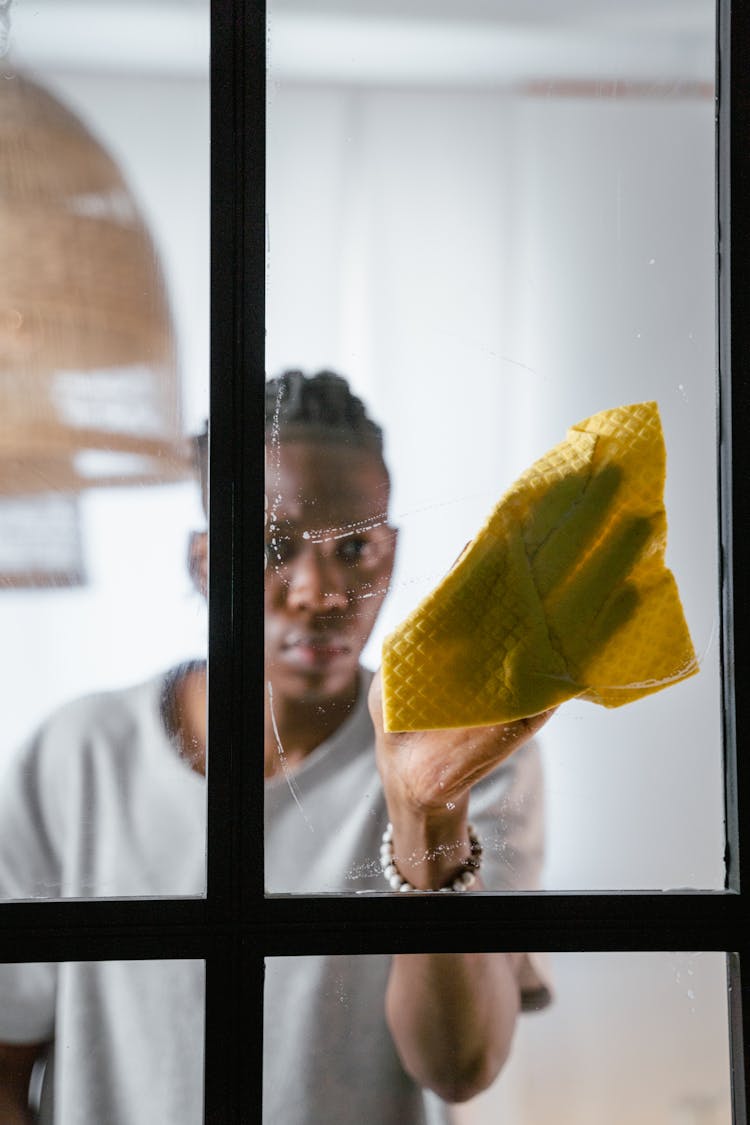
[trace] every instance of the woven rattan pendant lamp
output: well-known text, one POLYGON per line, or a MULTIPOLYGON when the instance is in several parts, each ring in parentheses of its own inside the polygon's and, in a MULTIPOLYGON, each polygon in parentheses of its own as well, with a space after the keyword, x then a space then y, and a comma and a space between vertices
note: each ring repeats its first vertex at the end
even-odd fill
POLYGON ((154 244, 124 179, 115 162, 77 116, 53 94, 25 75, 15 74, 0 81, 0 587, 81 581, 75 498, 82 490, 97 486, 152 484, 182 479, 190 473, 190 455, 182 433, 175 339, 165 287, 154 244))

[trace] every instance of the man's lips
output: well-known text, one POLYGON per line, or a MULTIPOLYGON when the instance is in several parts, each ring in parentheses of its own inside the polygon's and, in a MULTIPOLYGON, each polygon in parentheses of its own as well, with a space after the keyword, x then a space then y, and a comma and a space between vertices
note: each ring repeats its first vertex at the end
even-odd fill
POLYGON ((333 634, 305 634, 286 638, 281 646, 281 655, 284 660, 302 667, 322 667, 339 659, 351 655, 351 645, 341 637, 333 634))

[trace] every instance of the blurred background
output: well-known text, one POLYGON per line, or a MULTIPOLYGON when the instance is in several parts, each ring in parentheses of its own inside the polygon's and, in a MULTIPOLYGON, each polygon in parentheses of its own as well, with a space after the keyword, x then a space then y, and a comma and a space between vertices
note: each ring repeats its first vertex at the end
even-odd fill
MULTIPOLYGON (((588 704, 567 703, 544 734, 549 837, 546 885, 553 888, 721 887, 724 875, 717 562, 714 150, 714 14, 710 0, 675 3, 539 2, 353 4, 275 0, 269 18, 267 369, 332 367, 346 373, 385 427, 394 485, 392 512, 402 534, 394 588, 365 656, 374 667, 383 637, 441 577, 519 472, 563 437, 568 426, 598 410, 647 398, 659 401, 667 445, 668 560, 677 578, 702 670, 694 679, 612 713, 588 704)), ((177 406, 171 427, 186 435, 200 428, 208 408, 209 239, 208 4, 197 0, 123 4, 86 0, 63 4, 15 0, 4 82, 20 69, 35 74, 80 117, 116 160, 153 239, 172 316, 177 406)), ((184 567, 187 535, 204 520, 191 479, 146 487, 81 489, 77 500, 84 584, 0 589, 0 629, 14 641, 0 650, 0 675, 12 688, 0 759, 56 704, 81 692, 135 681, 205 649, 205 612, 184 567)))
POLYGON ((515 476, 564 437, 567 427, 602 409, 653 398, 659 403, 667 446, 668 563, 676 575, 701 667, 699 676, 618 711, 567 703, 543 733, 548 807, 548 888, 722 887, 724 849, 718 631, 716 424, 714 93, 714 6, 711 0, 563 0, 397 0, 393 2, 272 0, 269 35, 267 368, 271 375, 286 366, 331 367, 347 374, 383 425, 394 483, 392 517, 401 530, 393 590, 365 657, 375 667, 383 637, 441 578, 515 476))
MULTIPOLYGON (((179 661, 205 653, 206 611, 187 574, 188 533, 206 525, 182 437, 202 428, 208 412, 209 298, 209 6, 207 0, 113 3, 97 0, 69 3, 15 0, 3 13, 8 24, 7 53, 0 59, 5 161, 19 163, 19 152, 7 134, 11 93, 25 74, 75 115, 90 135, 83 143, 33 96, 18 111, 38 129, 14 176, 23 184, 40 168, 49 171, 50 188, 28 244, 31 301, 40 296, 40 271, 34 272, 34 254, 49 261, 51 217, 67 190, 66 169, 76 169, 75 206, 66 206, 88 221, 130 222, 135 212, 145 249, 137 264, 111 250, 109 274, 121 285, 106 313, 115 324, 123 277, 132 276, 131 290, 142 293, 160 337, 157 366, 152 338, 132 324, 145 322, 141 311, 124 310, 120 332, 134 337, 130 355, 55 355, 56 334, 49 331, 51 355, 44 371, 24 367, 25 381, 6 376, 5 415, 0 427, 0 454, 5 444, 7 508, 0 507, 4 544, 18 541, 13 465, 24 463, 49 485, 46 496, 68 501, 75 574, 29 575, 19 558, 0 562, 0 678, 4 686, 4 724, 0 747, 0 764, 56 705, 87 692, 139 682, 179 661), (39 375, 55 377, 57 417, 71 424, 44 432, 35 444, 73 441, 78 480, 62 480, 63 466, 40 463, 35 448, 12 447, 13 435, 23 431, 8 418, 6 401, 20 402, 35 423, 43 397, 39 375), (116 186, 90 181, 92 167, 105 153, 111 158, 116 186), (112 431, 90 448, 80 436, 81 423, 91 428, 93 414, 112 431), (128 487, 127 476, 137 457, 147 451, 157 468, 128 487), (110 447, 128 449, 97 472, 110 447), (95 488, 79 476, 94 471, 95 488)), ((26 522, 35 537, 27 549, 42 559, 60 546, 62 516, 56 522, 38 505, 26 522)), ((67 232, 66 263, 77 261, 82 253, 80 229, 67 232)), ((101 286, 101 263, 92 262, 93 290, 101 286)), ((66 284, 71 291, 82 281, 78 276, 66 284)), ((7 225, 18 229, 15 211, 7 225)))
MULTIPOLYGON (((545 885, 552 889, 721 888, 724 874, 717 558, 714 99, 714 5, 708 0, 311 0, 273 0, 269 22, 267 374, 289 367, 331 367, 347 374, 385 428, 401 551, 392 594, 365 656, 375 667, 383 637, 441 577, 515 475, 562 438, 568 426, 601 409, 645 399, 658 400, 668 446, 669 553, 702 667, 700 676, 617 712, 567 703, 544 733, 548 850, 545 885)), ((169 442, 201 429, 208 407, 209 259, 208 0, 13 0, 2 83, 28 72, 75 112, 113 157, 153 241, 168 300, 173 355, 169 442)), ((522 1020, 509 1069, 495 1088, 455 1114, 461 1125, 506 1121, 715 1125, 729 1121, 725 978, 721 954, 581 955, 550 958, 557 999, 549 1011, 522 1020)), ((205 650, 205 611, 186 574, 187 536, 204 522, 197 490, 186 469, 168 482, 79 489, 76 494, 78 574, 65 583, 0 584, 0 675, 5 688, 0 762, 59 703, 89 691, 133 682, 205 650)))

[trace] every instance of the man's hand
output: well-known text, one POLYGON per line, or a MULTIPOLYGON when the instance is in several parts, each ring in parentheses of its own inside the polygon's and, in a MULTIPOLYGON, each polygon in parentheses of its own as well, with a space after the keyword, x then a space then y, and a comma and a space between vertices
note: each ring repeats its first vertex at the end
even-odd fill
MULTIPOLYGON (((403 1066, 419 1084, 432 1089, 449 1102, 463 1101, 490 1085, 508 1055, 519 1006, 518 954, 509 953, 478 953, 470 954, 399 954, 393 958, 386 999, 386 1019, 403 1066)), ((543 726, 552 712, 509 723, 486 727, 387 734, 383 727, 380 674, 375 675, 368 700, 376 735, 376 754, 394 832, 395 861, 400 874, 414 887, 424 890, 446 888, 464 868, 470 856, 467 825, 468 800, 471 787, 515 751, 543 726)))
POLYGON ((467 800, 470 788, 530 739, 549 719, 554 709, 535 716, 492 726, 409 732, 386 732, 383 727, 381 678, 379 671, 372 681, 368 702, 375 730, 378 767, 389 802, 412 809, 416 815, 437 816, 452 811, 467 800))
POLYGON ((552 711, 528 718, 493 726, 411 732, 385 732, 383 723, 380 673, 373 678, 368 701, 376 735, 376 758, 384 789, 390 819, 393 825, 395 862, 401 876, 418 889, 438 889, 448 886, 465 869, 470 857, 468 830, 468 804, 471 787, 527 741, 545 724, 552 711))

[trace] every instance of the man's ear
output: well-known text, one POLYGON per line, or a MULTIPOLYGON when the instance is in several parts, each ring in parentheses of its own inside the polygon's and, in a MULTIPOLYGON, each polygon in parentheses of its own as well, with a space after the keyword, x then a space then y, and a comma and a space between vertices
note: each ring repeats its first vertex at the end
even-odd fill
POLYGON ((208 592, 208 535, 206 531, 191 533, 188 545, 188 568, 191 579, 196 589, 205 598, 208 592))

